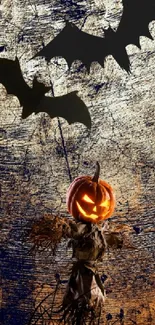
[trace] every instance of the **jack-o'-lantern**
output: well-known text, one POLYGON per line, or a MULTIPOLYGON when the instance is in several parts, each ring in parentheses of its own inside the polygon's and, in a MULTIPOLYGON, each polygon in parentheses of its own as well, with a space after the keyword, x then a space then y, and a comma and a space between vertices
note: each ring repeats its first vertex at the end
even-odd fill
POLYGON ((106 219, 110 217, 114 211, 115 205, 115 196, 112 187, 106 182, 100 179, 99 178, 100 166, 98 162, 96 164, 96 169, 95 173, 93 177, 89 176, 81 176, 74 179, 69 188, 67 192, 67 207, 70 214, 74 217, 79 220, 83 220, 87 222, 91 222, 96 223, 106 219))

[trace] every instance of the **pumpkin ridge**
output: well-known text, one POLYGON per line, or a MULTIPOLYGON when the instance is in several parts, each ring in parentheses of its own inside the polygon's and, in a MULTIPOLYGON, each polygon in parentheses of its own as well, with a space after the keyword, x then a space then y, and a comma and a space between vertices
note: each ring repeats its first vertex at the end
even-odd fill
POLYGON ((72 203, 75 198, 75 197, 77 193, 78 190, 79 192, 79 189, 85 182, 90 181, 91 177, 89 175, 86 180, 86 176, 79 176, 81 177, 77 177, 70 186, 67 193, 67 205, 69 212, 73 215, 74 215, 73 212, 76 209, 73 209, 73 205, 72 203))
POLYGON ((77 215, 78 218, 79 212, 77 210, 76 201, 76 197, 78 193, 79 192, 81 187, 86 183, 86 179, 83 179, 83 182, 79 184, 77 185, 79 185, 76 189, 74 195, 73 193, 72 199, 70 203, 70 208, 71 214, 74 215, 72 216, 77 215))
POLYGON ((85 176, 78 176, 80 177, 76 177, 72 183, 70 185, 67 192, 66 196, 66 200, 68 209, 69 209, 70 201, 74 191, 76 190, 76 187, 78 187, 78 181, 82 180, 81 181, 84 179, 85 181, 85 176))

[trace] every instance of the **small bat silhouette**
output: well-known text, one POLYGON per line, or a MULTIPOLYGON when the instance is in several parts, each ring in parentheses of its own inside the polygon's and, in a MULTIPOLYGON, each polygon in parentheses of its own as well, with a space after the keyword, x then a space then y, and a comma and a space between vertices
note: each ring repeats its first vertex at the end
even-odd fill
POLYGON ((52 87, 47 87, 42 83, 38 82, 36 78, 34 78, 32 88, 27 85, 23 77, 20 67, 19 61, 16 57, 16 61, 0 58, 0 82, 4 85, 6 89, 8 94, 14 95, 18 97, 20 104, 23 108, 22 114, 22 118, 25 119, 34 112, 36 114, 40 112, 44 112, 48 113, 51 118, 58 117, 63 117, 70 124, 77 122, 82 123, 90 129, 91 127, 91 120, 90 115, 87 108, 85 104, 77 95, 76 90, 70 93, 59 97, 46 97, 45 95, 52 87))
POLYGON ((49 43, 33 57, 41 56, 45 57, 47 61, 56 56, 60 56, 65 58, 70 69, 72 62, 78 59, 83 62, 89 72, 91 63, 96 60, 103 68, 106 56, 112 55, 119 65, 128 72, 130 71, 130 62, 125 47, 130 44, 134 44, 140 48, 139 37, 144 36, 153 39, 149 31, 148 26, 151 21, 155 19, 155 0, 122 0, 123 4, 123 13, 118 27, 116 32, 110 27, 104 31, 105 37, 104 38, 91 35, 82 31, 72 23, 66 22, 66 25, 62 31, 49 43))

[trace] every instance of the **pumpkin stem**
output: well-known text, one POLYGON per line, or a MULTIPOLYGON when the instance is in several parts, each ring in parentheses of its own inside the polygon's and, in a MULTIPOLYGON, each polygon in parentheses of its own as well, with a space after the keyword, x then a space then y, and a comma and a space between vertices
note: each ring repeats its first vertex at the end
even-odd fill
POLYGON ((100 170, 100 166, 98 160, 96 163, 96 168, 95 173, 92 179, 92 181, 98 183, 98 181, 100 170))

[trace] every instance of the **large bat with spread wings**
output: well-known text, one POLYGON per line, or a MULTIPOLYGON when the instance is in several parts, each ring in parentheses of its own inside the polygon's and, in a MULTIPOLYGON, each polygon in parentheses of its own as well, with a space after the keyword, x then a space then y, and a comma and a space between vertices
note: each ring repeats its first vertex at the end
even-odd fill
POLYGON ((17 57, 15 61, 2 58, 0 58, 0 83, 2 83, 6 89, 8 94, 14 95, 18 97, 20 104, 23 108, 22 114, 22 118, 25 119, 34 112, 36 114, 40 112, 44 112, 48 113, 51 118, 58 117, 63 117, 70 124, 77 122, 82 123, 89 128, 91 128, 91 120, 89 112, 86 106, 82 100, 78 97, 76 91, 71 92, 66 95, 61 96, 57 97, 50 97, 45 95, 52 87, 47 87, 42 83, 38 82, 36 78, 34 78, 32 88, 28 86, 24 79, 21 71, 19 62, 17 57))
POLYGON ((67 22, 64 28, 56 37, 33 57, 41 56, 45 57, 47 61, 56 56, 60 56, 66 59, 69 68, 74 60, 81 60, 89 71, 92 62, 97 61, 103 68, 105 59, 108 55, 112 55, 119 65, 128 72, 130 71, 130 64, 126 49, 126 45, 133 44, 140 48, 139 40, 140 36, 145 36, 151 39, 153 39, 149 31, 149 23, 155 19, 155 0, 122 0, 123 6, 123 13, 118 27, 116 33, 110 26, 105 32, 104 38, 91 35, 82 31, 72 23, 67 22))

